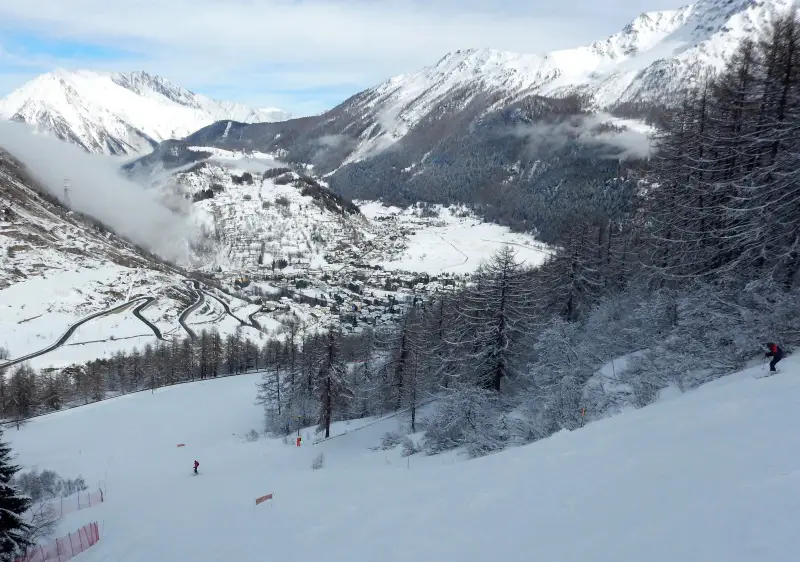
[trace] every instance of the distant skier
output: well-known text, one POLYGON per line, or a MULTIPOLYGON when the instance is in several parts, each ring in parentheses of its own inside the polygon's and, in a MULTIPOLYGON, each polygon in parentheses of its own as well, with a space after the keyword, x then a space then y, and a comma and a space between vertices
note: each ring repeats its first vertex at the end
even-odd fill
POLYGON ((196 459, 194 462, 194 474, 198 474, 198 471, 199 463, 196 459))
POLYGON ((771 357, 772 359, 769 364, 771 372, 777 372, 776 365, 783 357, 783 351, 781 347, 774 343, 770 342, 767 345, 768 351, 764 356, 768 358, 771 357))

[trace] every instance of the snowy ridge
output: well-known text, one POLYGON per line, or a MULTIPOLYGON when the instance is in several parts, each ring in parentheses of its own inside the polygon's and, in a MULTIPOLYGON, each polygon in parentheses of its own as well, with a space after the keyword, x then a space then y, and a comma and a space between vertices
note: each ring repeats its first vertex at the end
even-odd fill
POLYGON ((557 97, 579 94, 597 109, 606 109, 628 101, 669 102, 674 93, 692 82, 699 70, 722 68, 743 38, 756 38, 775 14, 791 9, 793 0, 702 0, 677 10, 644 13, 616 34, 586 46, 550 52, 544 55, 512 53, 488 49, 462 50, 447 54, 436 64, 414 73, 397 76, 363 93, 355 102, 354 113, 373 116, 383 135, 375 139, 374 128, 369 128, 361 135, 365 141, 348 161, 358 160, 400 138, 424 118, 438 105, 458 94, 462 106, 478 95, 494 95, 494 103, 488 109, 500 107, 530 94, 557 97))
POLYGON ((218 120, 228 119, 240 122, 264 122, 288 119, 289 115, 275 109, 257 110, 238 103, 214 100, 179 87, 163 78, 142 72, 122 73, 108 73, 59 70, 37 77, 13 92, 0 102, 0 119, 25 122, 94 153, 117 154, 138 154, 150 151, 155 144, 166 139, 184 137, 192 132, 218 120))

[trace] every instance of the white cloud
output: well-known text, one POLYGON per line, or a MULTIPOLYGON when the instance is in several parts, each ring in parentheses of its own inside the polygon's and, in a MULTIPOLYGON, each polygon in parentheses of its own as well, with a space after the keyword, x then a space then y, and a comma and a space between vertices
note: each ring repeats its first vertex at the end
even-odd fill
POLYGON ((653 148, 651 136, 653 129, 643 123, 620 119, 605 113, 577 116, 549 123, 543 122, 515 127, 510 130, 511 134, 524 138, 531 155, 539 157, 557 152, 570 142, 574 142, 597 148, 597 157, 616 158, 621 160, 647 158, 651 153, 653 148))
MULTIPOLYGON (((659 7, 646 0, 618 0, 600 3, 595 0, 565 0, 545 4, 514 0, 501 3, 485 0, 370 0, 140 0, 134 3, 111 0, 24 0, 0 0, 0 21, 7 29, 33 31, 50 37, 99 44, 136 53, 134 60, 92 62, 110 69, 142 69, 159 73, 183 86, 239 84, 246 101, 262 106, 259 96, 268 97, 271 90, 306 90, 351 87, 354 92, 398 73, 410 71, 438 60, 445 52, 461 48, 488 47, 525 52, 539 52, 584 44, 614 32, 642 11, 676 7, 680 0, 661 0, 659 7)), ((86 66, 87 61, 60 61, 62 66, 86 66)))
POLYGON ((119 162, 111 157, 87 153, 78 147, 43 134, 35 133, 23 123, 0 122, 0 146, 26 165, 45 188, 58 198, 63 196, 64 181, 68 179, 70 186, 70 201, 73 209, 100 220, 128 239, 167 259, 180 260, 185 259, 188 241, 194 236, 194 228, 187 217, 175 214, 156 199, 154 193, 123 177, 119 171, 119 162))

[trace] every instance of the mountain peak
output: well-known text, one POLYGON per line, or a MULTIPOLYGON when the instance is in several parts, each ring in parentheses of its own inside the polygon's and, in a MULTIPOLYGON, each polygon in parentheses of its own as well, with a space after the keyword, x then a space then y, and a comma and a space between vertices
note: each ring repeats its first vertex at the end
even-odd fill
POLYGON ((435 64, 417 72, 393 78, 372 90, 382 95, 392 92, 421 104, 430 105, 428 98, 437 98, 454 88, 468 87, 475 91, 500 91, 514 97, 533 93, 548 96, 560 97, 576 93, 587 96, 600 108, 639 98, 669 98, 673 87, 681 87, 696 65, 718 68, 724 65, 743 38, 758 36, 774 14, 789 9, 794 0, 701 0, 674 10, 645 12, 636 17, 619 32, 585 46, 537 54, 514 53, 489 49, 464 49, 448 53, 435 64), (673 81, 659 77, 667 60, 676 74, 673 81))
POLYGON ((277 121, 288 119, 289 115, 278 110, 261 111, 236 102, 214 100, 178 86, 165 78, 142 71, 126 72, 100 72, 88 70, 66 70, 60 68, 31 80, 0 101, 0 119, 20 121, 49 132, 62 139, 77 144, 90 152, 113 154, 134 154, 148 152, 160 141, 172 138, 182 138, 215 121, 228 119, 244 123, 277 121))

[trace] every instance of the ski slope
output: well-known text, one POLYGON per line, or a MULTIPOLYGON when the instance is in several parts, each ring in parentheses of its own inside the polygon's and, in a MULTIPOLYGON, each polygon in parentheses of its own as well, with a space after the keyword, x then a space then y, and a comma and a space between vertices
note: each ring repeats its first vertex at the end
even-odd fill
POLYGON ((107 480, 107 502, 64 518, 62 533, 96 519, 101 525, 101 542, 80 557, 83 562, 133 562, 177 560, 242 562, 268 560, 374 562, 433 560, 438 562, 503 561, 673 562, 677 561, 786 562, 797 559, 797 527, 800 517, 800 440, 795 417, 800 397, 800 359, 788 358, 781 363, 782 374, 758 380, 759 366, 644 408, 599 421, 573 432, 563 432, 534 444, 468 462, 455 454, 402 459, 399 451, 371 451, 385 431, 398 429, 398 419, 383 420, 354 432, 364 421, 336 425, 337 438, 313 446, 311 434, 300 449, 277 440, 246 441, 244 433, 261 425, 261 411, 253 402, 258 374, 203 382, 132 395, 37 419, 21 429, 6 431, 22 465, 54 469, 66 477, 82 473, 89 483, 107 480), (324 469, 311 470, 314 456, 325 453, 324 469), (273 492, 274 499, 256 507, 254 498, 273 492), (194 458, 200 461, 200 476, 190 475, 194 458))

